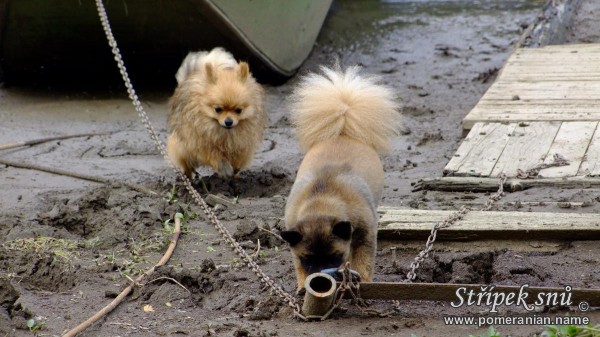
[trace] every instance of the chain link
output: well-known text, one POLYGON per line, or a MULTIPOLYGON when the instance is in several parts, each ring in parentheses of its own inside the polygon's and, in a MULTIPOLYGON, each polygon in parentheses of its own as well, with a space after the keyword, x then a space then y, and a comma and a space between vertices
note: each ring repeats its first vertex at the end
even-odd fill
MULTIPOLYGON (((410 265, 410 270, 407 274, 407 282, 413 282, 416 277, 416 272, 422 263, 428 256, 432 249, 437 237, 437 234, 440 229, 448 227, 460 220, 471 210, 463 205, 458 211, 452 214, 442 222, 436 223, 432 228, 423 250, 421 250, 410 265)), ((502 174, 499 179, 499 186, 497 192, 496 192, 488 198, 484 206, 480 211, 488 211, 494 203, 502 198, 504 191, 504 185, 507 178, 505 174, 502 174)))
POLYGON ((523 179, 538 178, 539 172, 543 169, 552 167, 565 166, 570 164, 570 161, 558 153, 554 153, 553 157, 551 162, 545 162, 538 164, 531 168, 525 171, 518 169, 517 172, 517 178, 523 179))
POLYGON ((215 215, 213 211, 204 200, 192 185, 191 181, 176 167, 171 162, 168 156, 164 145, 158 136, 147 115, 134 89, 129 77, 123 60, 110 26, 108 16, 102 0, 96 0, 97 10, 105 33, 121 75, 125 84, 129 96, 135 109, 147 130, 157 149, 168 164, 182 181, 187 190, 195 201, 202 209, 206 216, 222 236, 226 243, 230 245, 233 250, 247 265, 257 276, 261 282, 267 286, 293 309, 296 317, 303 318, 300 312, 300 306, 298 300, 267 276, 252 258, 236 241, 215 215))

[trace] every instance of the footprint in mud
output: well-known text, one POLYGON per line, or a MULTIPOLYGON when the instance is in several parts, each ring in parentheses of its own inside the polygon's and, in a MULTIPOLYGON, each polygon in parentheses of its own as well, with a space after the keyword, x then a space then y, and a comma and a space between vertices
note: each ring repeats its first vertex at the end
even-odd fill
POLYGON ((0 268, 9 270, 2 265, 10 266, 10 269, 14 275, 26 289, 40 290, 54 292, 66 291, 76 286, 78 282, 77 274, 79 268, 75 266, 67 259, 59 256, 55 252, 33 253, 28 250, 23 250, 11 249, 9 254, 1 254, 5 256, 0 261, 0 268))
POLYGON ((47 210, 42 212, 38 216, 39 225, 64 229, 71 234, 70 238, 95 239, 99 248, 113 247, 115 243, 123 243, 130 239, 136 240, 153 235, 155 230, 160 227, 167 214, 168 203, 163 199, 145 195, 125 188, 115 188, 107 186, 103 186, 85 192, 82 196, 69 194, 61 197, 52 196, 48 197, 49 204, 47 210))
POLYGON ((482 253, 469 253, 465 254, 457 253, 451 253, 439 254, 433 259, 425 260, 418 274, 418 280, 422 282, 451 283, 467 283, 465 284, 479 283, 488 284, 493 276, 493 265, 495 258, 495 253, 491 252, 484 252, 482 253))
POLYGON ((532 263, 529 257, 516 254, 510 250, 499 255, 494 263, 494 274, 493 281, 495 282, 513 285, 520 285, 524 284, 535 285, 542 285, 545 280, 550 277, 549 273, 541 266, 532 263))
POLYGON ((202 193, 221 194, 231 197, 270 197, 277 194, 287 194, 289 191, 293 182, 292 173, 280 166, 270 163, 266 163, 260 170, 253 170, 243 171, 238 179, 233 180, 220 178, 215 174, 203 177, 194 181, 194 184, 197 190, 202 193))

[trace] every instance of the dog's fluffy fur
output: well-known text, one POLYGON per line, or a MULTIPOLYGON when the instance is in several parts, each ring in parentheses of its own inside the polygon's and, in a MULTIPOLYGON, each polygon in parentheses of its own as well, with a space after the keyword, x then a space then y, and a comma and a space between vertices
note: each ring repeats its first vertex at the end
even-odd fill
POLYGON ((396 132, 399 121, 398 107, 391 90, 384 86, 377 84, 374 78, 360 76, 358 67, 351 67, 344 72, 336 65, 333 69, 322 67, 323 74, 311 74, 304 78, 293 95, 293 122, 296 127, 300 144, 307 152, 300 166, 285 209, 285 230, 281 232, 281 237, 290 244, 297 276, 299 290, 304 287, 304 281, 308 275, 326 268, 337 268, 349 261, 352 269, 356 270, 364 281, 371 281, 375 254, 378 216, 376 210, 382 194, 384 175, 379 155, 388 150, 390 139, 396 132))
POLYGON ((221 48, 216 48, 209 52, 190 53, 184 60, 176 75, 178 85, 169 103, 170 110, 168 118, 168 123, 171 131, 167 143, 167 152, 172 162, 191 178, 196 168, 201 165, 209 166, 222 177, 236 176, 240 171, 249 165, 260 142, 267 123, 267 116, 263 110, 264 98, 263 90, 250 73, 248 64, 244 62, 237 63, 231 54, 221 48))

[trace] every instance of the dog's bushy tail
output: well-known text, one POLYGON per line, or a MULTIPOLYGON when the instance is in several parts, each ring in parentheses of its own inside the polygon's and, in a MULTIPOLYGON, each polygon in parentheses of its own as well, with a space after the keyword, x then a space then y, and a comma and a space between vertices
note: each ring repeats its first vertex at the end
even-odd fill
POLYGON ((223 67, 235 67, 237 63, 233 55, 228 52, 224 49, 220 47, 216 47, 210 51, 190 52, 186 57, 182 63, 176 74, 176 77, 178 84, 184 81, 187 77, 196 72, 200 71, 204 71, 205 64, 210 63, 216 68, 223 67))
POLYGON ((394 93, 387 87, 377 83, 375 78, 358 75, 360 67, 350 67, 344 72, 338 64, 332 68, 322 67, 322 74, 313 73, 304 77, 292 96, 292 120, 298 135, 300 144, 306 151, 317 143, 343 136, 352 138, 371 146, 379 153, 384 153, 388 150, 391 137, 396 134, 400 123, 400 115, 394 93))

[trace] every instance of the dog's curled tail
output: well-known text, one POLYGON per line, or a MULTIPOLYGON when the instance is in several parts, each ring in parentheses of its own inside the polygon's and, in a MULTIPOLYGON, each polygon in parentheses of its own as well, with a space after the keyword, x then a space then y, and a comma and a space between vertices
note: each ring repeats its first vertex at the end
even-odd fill
POLYGON ((306 151, 317 143, 343 136, 355 139, 372 147, 379 153, 384 153, 388 150, 391 137, 395 135, 400 125, 400 115, 394 93, 387 87, 377 83, 376 78, 359 75, 359 67, 351 67, 344 71, 337 65, 332 68, 322 67, 322 74, 313 73, 304 77, 292 96, 292 122, 296 128, 300 144, 306 151))
POLYGON ((220 47, 216 47, 209 52, 208 51, 192 52, 188 53, 177 72, 175 76, 179 85, 190 75, 199 71, 204 71, 205 65, 209 62, 214 68, 225 67, 235 67, 237 63, 233 55, 228 52, 224 49, 220 47))

